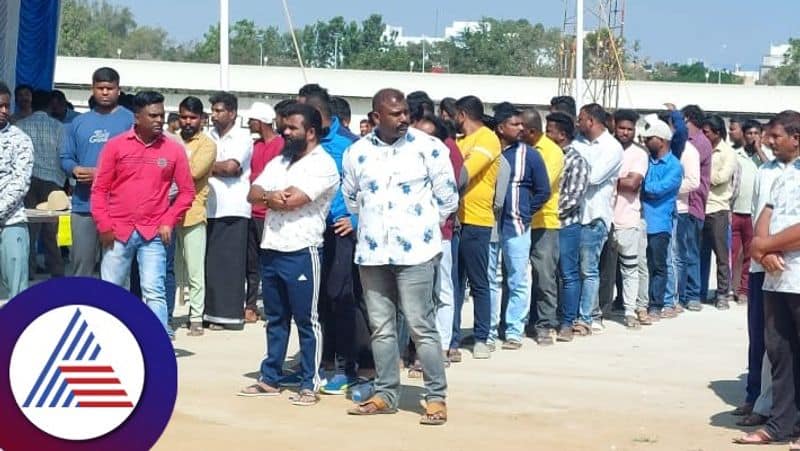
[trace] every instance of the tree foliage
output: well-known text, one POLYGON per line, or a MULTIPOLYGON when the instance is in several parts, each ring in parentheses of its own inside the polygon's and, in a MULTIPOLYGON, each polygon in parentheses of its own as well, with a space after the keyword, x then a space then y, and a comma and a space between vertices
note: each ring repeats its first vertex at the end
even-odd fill
POLYGON ((767 73, 765 78, 762 82, 766 84, 775 85, 792 85, 796 86, 800 85, 800 38, 796 39, 789 39, 789 44, 790 48, 784 56, 784 65, 773 69, 767 73))

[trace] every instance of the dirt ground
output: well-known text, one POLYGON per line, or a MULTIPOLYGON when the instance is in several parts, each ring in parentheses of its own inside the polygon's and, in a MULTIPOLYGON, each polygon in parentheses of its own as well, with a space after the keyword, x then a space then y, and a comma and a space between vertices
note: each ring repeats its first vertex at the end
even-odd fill
MULTIPOLYGON (((449 423, 441 428, 418 426, 420 383, 403 376, 404 390, 399 414, 367 418, 346 416, 345 411, 352 403, 343 397, 325 396, 315 407, 296 407, 289 404, 287 391, 279 398, 236 398, 235 391, 252 382, 265 349, 263 323, 248 326, 244 332, 209 332, 201 338, 185 337, 186 329, 178 331, 179 393, 173 418, 156 447, 163 450, 347 449, 369 448, 393 450, 461 449, 544 450, 732 450, 731 438, 742 433, 728 412, 743 400, 746 365, 746 307, 736 306, 723 313, 707 306, 701 313, 688 313, 632 333, 616 323, 608 323, 605 333, 542 349, 528 339, 520 351, 497 351, 486 361, 473 360, 467 351, 463 363, 453 365, 447 372, 449 387, 449 423)), ((298 349, 294 340, 290 351, 298 349)))

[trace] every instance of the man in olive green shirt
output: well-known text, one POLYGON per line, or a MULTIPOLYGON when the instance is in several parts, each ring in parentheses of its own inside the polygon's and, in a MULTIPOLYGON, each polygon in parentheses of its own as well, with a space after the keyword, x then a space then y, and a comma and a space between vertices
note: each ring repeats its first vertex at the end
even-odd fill
POLYGON ((196 97, 190 96, 181 102, 179 108, 180 136, 186 148, 192 177, 194 181, 196 194, 191 207, 186 213, 184 218, 177 228, 177 247, 176 251, 179 286, 183 287, 188 283, 190 311, 189 315, 190 327, 189 336, 198 336, 203 334, 202 320, 204 311, 205 287, 206 223, 206 206, 209 190, 208 180, 216 157, 216 145, 213 140, 202 132, 202 125, 205 120, 202 101, 196 97))

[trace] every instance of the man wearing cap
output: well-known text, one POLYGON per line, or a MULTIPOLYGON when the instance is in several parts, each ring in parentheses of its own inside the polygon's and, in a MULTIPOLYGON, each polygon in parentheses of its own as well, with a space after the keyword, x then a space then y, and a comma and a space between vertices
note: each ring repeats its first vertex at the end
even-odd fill
POLYGON ((675 213, 677 196, 681 185, 683 172, 680 162, 670 151, 670 143, 672 136, 671 128, 654 114, 645 117, 645 125, 639 134, 650 154, 649 166, 642 190, 642 202, 644 218, 647 226, 647 255, 649 278, 649 316, 659 316, 664 305, 667 277, 667 253, 670 242, 672 229, 672 219, 675 213))
MULTIPOLYGON (((260 137, 253 143, 253 152, 251 163, 250 182, 253 183, 272 159, 279 155, 284 146, 284 139, 275 132, 273 125, 276 115, 272 106, 262 102, 255 102, 251 107, 248 117, 248 124, 251 134, 256 134, 260 137)), ((244 318, 246 323, 256 322, 259 317, 257 306, 259 283, 261 279, 259 254, 260 244, 263 233, 266 211, 266 207, 261 204, 253 204, 251 217, 248 229, 247 264, 246 268, 247 278, 247 288, 244 318)))

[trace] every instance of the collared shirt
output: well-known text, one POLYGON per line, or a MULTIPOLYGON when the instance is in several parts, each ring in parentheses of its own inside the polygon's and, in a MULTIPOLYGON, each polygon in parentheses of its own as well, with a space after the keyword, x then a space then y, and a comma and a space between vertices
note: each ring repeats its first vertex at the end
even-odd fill
POLYGON ((250 187, 249 176, 250 176, 253 141, 248 131, 234 124, 232 129, 220 138, 215 126, 210 130, 209 135, 216 144, 217 148, 216 162, 221 162, 233 160, 239 164, 240 174, 233 176, 226 176, 212 175, 209 180, 210 190, 207 209, 209 218, 237 217, 246 218, 251 218, 251 206, 247 201, 250 187))
MULTIPOLYGON (((455 142, 452 138, 448 137, 443 143, 449 150, 449 156, 452 168, 453 168, 454 180, 459 180, 464 161, 460 150, 455 142)), ((456 213, 452 213, 447 219, 441 229, 443 240, 452 240, 455 226, 456 213)))
MULTIPOLYGON (((613 222, 615 227, 620 229, 631 228, 639 228, 642 219, 640 196, 641 187, 636 192, 624 191, 617 191, 614 208, 614 217, 613 222)), ((632 143, 628 148, 624 150, 623 162, 619 174, 619 178, 623 178, 633 174, 639 174, 644 179, 647 173, 649 162, 649 156, 647 151, 636 143, 632 143)))
MULTIPOLYGON (((251 161, 251 165, 250 182, 251 184, 260 176, 267 164, 280 154, 284 146, 285 142, 282 136, 276 134, 268 143, 260 138, 255 141, 253 145, 253 153, 251 161)), ((266 207, 262 205, 252 205, 252 217, 258 219, 264 219, 266 214, 266 207)))
POLYGON ((291 159, 280 156, 271 160, 253 183, 268 191, 276 191, 294 187, 298 189, 308 196, 311 202, 291 211, 272 210, 266 215, 261 248, 283 252, 291 252, 306 248, 322 246, 327 217, 332 200, 339 187, 339 174, 334 161, 319 144, 306 155, 292 163, 291 159))
POLYGON ((698 130, 689 136, 689 142, 698 150, 700 165, 700 186, 693 192, 689 196, 689 204, 688 213, 699 220, 704 221, 709 194, 712 162, 712 145, 705 135, 698 130))
POLYGON ((651 156, 650 163, 644 182, 642 193, 643 214, 647 227, 647 234, 666 233, 671 233, 673 226, 673 218, 676 206, 676 200, 682 180, 682 169, 679 161, 670 151, 663 156, 656 159, 651 156))
POLYGON ((367 266, 394 265, 417 265, 428 261, 441 252, 441 236, 440 227, 458 207, 458 192, 446 146, 438 139, 413 128, 392 144, 383 143, 374 131, 352 145, 343 158, 344 175, 342 189, 348 209, 354 214, 360 214, 355 259, 356 264, 367 266))
POLYGON ((16 125, 30 137, 34 147, 34 164, 32 176, 38 179, 51 182, 59 186, 63 186, 67 177, 61 167, 58 148, 62 133, 62 126, 60 122, 52 118, 43 111, 36 111, 31 115, 19 121, 16 125))
POLYGON ((501 236, 505 239, 521 235, 529 229, 534 213, 540 210, 550 196, 550 184, 544 162, 540 154, 525 143, 518 142, 503 149, 502 156, 509 169, 508 180, 503 203, 502 213, 499 220, 501 236))
MULTIPOLYGON (((354 141, 352 134, 343 133, 345 129, 336 117, 332 117, 329 129, 328 134, 321 139, 320 143, 323 148, 333 159, 340 174, 342 173, 342 158, 344 153, 354 141)), ((341 190, 336 193, 332 202, 327 221, 328 226, 332 225, 339 219, 350 216, 345 204, 341 190)), ((357 228, 357 222, 355 215, 351 220, 353 229, 357 228)))
POLYGON ((532 228, 537 229, 560 229, 560 222, 558 212, 560 178, 564 165, 564 152, 558 145, 543 134, 535 145, 536 149, 540 154, 544 162, 550 184, 550 190, 551 194, 548 200, 544 205, 533 217, 532 228))
POLYGON ((206 222, 206 212, 209 189, 209 179, 213 165, 216 160, 216 145, 205 133, 199 132, 187 140, 184 141, 179 137, 186 149, 191 174, 194 181, 195 195, 190 208, 186 213, 182 223, 183 227, 188 227, 198 224, 206 222))
POLYGON ((708 199, 706 206, 706 214, 709 214, 721 211, 729 211, 733 190, 732 180, 737 167, 737 162, 735 153, 728 143, 722 139, 717 146, 713 149, 711 168, 710 189, 708 199))
POLYGON ((458 215, 460 223, 479 226, 493 227, 495 223, 494 205, 495 189, 500 162, 501 144, 495 133, 486 127, 482 127, 473 133, 457 140, 457 144, 464 158, 464 164, 469 180, 462 197, 458 215))
MULTIPOLYGON (((783 172, 775 181, 772 187, 767 205, 773 209, 769 226, 769 234, 774 235, 800 222, 800 161, 796 159, 793 163, 789 164, 783 172)), ((767 291, 786 293, 800 293, 800 251, 787 251, 782 253, 784 264, 784 271, 766 272, 763 289, 767 291)))
POLYGON ((582 208, 585 195, 588 188, 588 181, 590 168, 586 160, 575 148, 570 145, 567 150, 564 160, 563 169, 560 179, 558 209, 562 228, 580 222, 582 214, 582 208))
MULTIPOLYGON (((134 121, 133 114, 125 108, 117 106, 112 112, 105 114, 98 113, 94 110, 78 116, 71 123, 63 125, 63 133, 59 150, 62 168, 68 177, 72 177, 73 171, 76 166, 96 168, 100 154, 108 140, 131 129, 134 121)), ((90 213, 89 199, 91 194, 91 183, 76 183, 73 190, 72 201, 72 211, 79 213, 90 213)))
POLYGON ((750 215, 753 208, 754 188, 758 167, 748 155, 743 148, 739 148, 735 152, 740 169, 739 178, 739 188, 737 196, 733 200, 733 205, 732 209, 733 213, 750 215))
MULTIPOLYGON (((776 179, 781 176, 792 163, 784 163, 777 159, 774 159, 761 165, 758 169, 754 186, 751 216, 754 228, 759 216, 769 201, 771 192, 776 179)), ((749 272, 753 273, 764 272, 764 268, 756 261, 752 258, 749 272)))
POLYGON ((681 153, 680 161, 683 171, 683 176, 677 200, 677 210, 679 214, 689 213, 690 203, 690 195, 700 187, 700 158, 698 150, 692 143, 687 141, 681 153))
POLYGON ((584 137, 580 137, 574 143, 575 147, 587 161, 590 169, 587 190, 582 209, 581 223, 586 226, 596 220, 601 220, 605 223, 607 230, 611 229, 614 212, 613 205, 619 173, 622 163, 624 153, 621 144, 605 129, 599 137, 591 141, 584 137))
POLYGON ((99 232, 113 231, 115 240, 126 243, 135 229, 146 240, 151 240, 156 236, 161 225, 175 226, 181 217, 191 206, 195 192, 186 152, 181 144, 162 135, 150 144, 143 143, 133 129, 110 140, 102 152, 91 194, 91 211, 99 232), (168 195, 173 179, 177 185, 179 192, 171 206, 168 195))
POLYGON ((30 180, 34 163, 34 148, 30 138, 19 128, 9 123, 0 130, 0 227, 26 222, 23 200, 30 187, 30 180))

